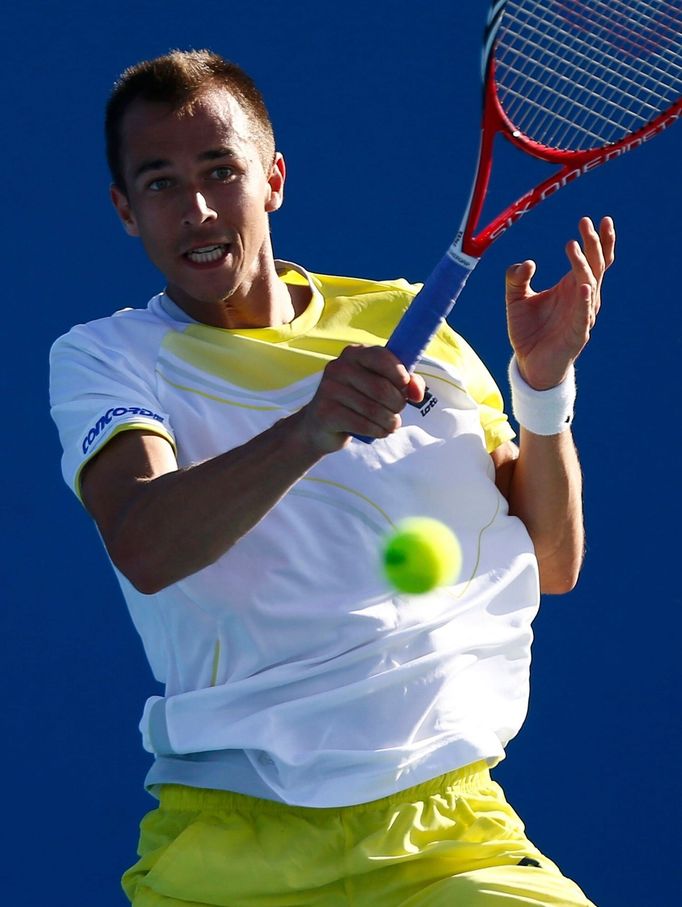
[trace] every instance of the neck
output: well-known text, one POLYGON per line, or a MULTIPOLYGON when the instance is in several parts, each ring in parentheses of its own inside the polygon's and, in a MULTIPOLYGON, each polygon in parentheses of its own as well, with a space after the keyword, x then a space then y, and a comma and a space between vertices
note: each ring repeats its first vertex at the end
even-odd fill
POLYGON ((258 269, 258 273, 251 279, 244 280, 222 299, 205 301, 190 297, 178 288, 169 285, 166 290, 167 295, 181 308, 194 319, 205 324, 226 329, 277 327, 291 322, 304 310, 310 300, 310 290, 306 287, 289 287, 279 279, 272 258, 268 267, 258 269))
POLYGON ((278 277, 274 265, 264 274, 260 273, 257 278, 247 285, 242 285, 232 294, 219 303, 216 312, 221 320, 219 326, 227 328, 256 328, 275 327, 292 322, 298 313, 288 287, 278 277))

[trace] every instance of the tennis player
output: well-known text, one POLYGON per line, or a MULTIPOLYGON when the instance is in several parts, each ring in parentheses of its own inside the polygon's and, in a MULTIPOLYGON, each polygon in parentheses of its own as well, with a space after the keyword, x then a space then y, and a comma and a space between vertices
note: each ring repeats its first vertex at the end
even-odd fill
POLYGON ((51 408, 63 442, 63 475, 97 524, 153 671, 165 694, 148 699, 140 722, 144 747, 155 756, 145 785, 160 802, 142 821, 138 861, 123 877, 124 890, 136 907, 308 907, 392 907, 590 905, 584 893, 527 839, 522 823, 490 775, 527 714, 531 629, 541 593, 565 593, 575 585, 583 554, 580 469, 570 431, 574 392, 573 363, 587 342, 599 309, 602 278, 614 255, 614 224, 580 221, 580 242, 567 243, 568 273, 554 288, 531 291, 532 261, 511 267, 506 278, 513 404, 521 429, 517 447, 497 388, 484 365, 461 337, 443 326, 411 376, 383 344, 418 288, 400 280, 382 282, 316 274, 273 257, 268 217, 282 205, 286 172, 261 95, 243 70, 209 52, 175 53, 128 69, 117 83, 106 112, 112 199, 125 230, 140 241, 165 278, 165 289, 148 303, 75 328, 56 342, 51 355, 51 408), (463 572, 455 584, 415 598, 389 589, 377 565, 380 542, 401 517, 434 516, 455 530, 463 549, 463 572), (378 439, 371 446, 350 438, 355 433, 378 439))

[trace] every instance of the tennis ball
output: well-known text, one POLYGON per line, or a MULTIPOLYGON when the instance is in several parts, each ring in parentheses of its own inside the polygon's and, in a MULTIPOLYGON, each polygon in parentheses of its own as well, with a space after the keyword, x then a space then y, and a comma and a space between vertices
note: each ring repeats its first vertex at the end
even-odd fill
POLYGON ((460 545, 454 533, 443 523, 435 519, 424 517, 412 517, 398 524, 395 531, 386 541, 383 552, 383 564, 386 577, 398 591, 415 594, 426 593, 437 586, 454 582, 459 575, 462 563, 462 555, 460 545))

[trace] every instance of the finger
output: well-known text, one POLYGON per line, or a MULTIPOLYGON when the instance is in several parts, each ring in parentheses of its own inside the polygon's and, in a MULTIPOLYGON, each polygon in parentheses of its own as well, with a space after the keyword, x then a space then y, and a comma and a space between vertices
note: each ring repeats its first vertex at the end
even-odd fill
POLYGON ((601 219, 599 231, 602 245, 605 264, 605 268, 611 267, 615 259, 615 251, 616 235, 614 221, 609 215, 601 219))
POLYGON ((567 245, 567 252, 572 268, 572 276, 575 283, 577 299, 582 304, 575 309, 584 309, 586 319, 592 327, 601 306, 600 280, 596 278, 584 253, 577 242, 573 241, 567 245))
MULTIPOLYGON (((384 437, 396 430, 401 424, 400 416, 376 400, 357 390, 349 384, 337 382, 332 378, 327 378, 325 384, 321 386, 316 408, 318 417, 327 431, 340 432, 352 434, 364 434, 374 437, 384 437)), ((406 403, 403 397, 402 406, 406 403)))
POLYGON ((579 230, 583 244, 584 254, 595 277, 599 282, 606 268, 605 259, 602 246, 601 237, 597 232, 592 221, 589 217, 583 217, 579 223, 579 230))
POLYGON ((354 347, 344 351, 339 357, 328 364, 323 377, 323 393, 329 388, 337 385, 350 387, 367 400, 385 409, 392 414, 400 412, 406 404, 408 390, 411 382, 410 375, 394 354, 384 348, 374 347, 370 348, 354 347))
POLYGON ((406 404, 406 396, 410 381, 401 388, 395 386, 388 378, 357 365, 338 362, 328 367, 329 375, 334 381, 353 389, 356 393, 380 406, 391 413, 399 413, 406 404))
POLYGON ((575 240, 571 240, 566 245, 565 250, 571 266, 572 273, 577 285, 586 284, 596 290, 597 284, 597 279, 585 253, 578 242, 575 240))
POLYGON ((424 398, 426 387, 425 381, 420 375, 412 374, 406 390, 406 397, 409 402, 416 403, 420 403, 424 398))
POLYGON ((527 260, 520 263, 514 264, 507 269, 505 278, 507 302, 512 303, 516 301, 526 299, 533 294, 531 286, 531 282, 536 270, 535 262, 531 260, 527 260))
POLYGON ((379 376, 387 380, 395 387, 403 392, 410 382, 411 376, 407 369, 391 351, 384 347, 375 346, 367 347, 356 345, 352 345, 344 349, 336 361, 341 365, 354 369, 360 367, 371 374, 379 376))
POLYGON ((582 312, 577 318, 582 320, 583 343, 587 343, 590 337, 596 323, 600 307, 598 294, 594 294, 589 286, 583 284, 579 289, 581 303, 580 307, 576 306, 576 312, 582 312))

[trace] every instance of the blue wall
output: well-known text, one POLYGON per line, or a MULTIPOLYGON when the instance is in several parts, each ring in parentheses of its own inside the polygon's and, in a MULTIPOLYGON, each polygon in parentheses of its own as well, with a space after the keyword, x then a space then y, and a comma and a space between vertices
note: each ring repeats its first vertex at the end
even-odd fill
MULTIPOLYGON (((477 144, 479 39, 486 5, 349 0, 325 7, 317 2, 243 4, 121 1, 108 7, 48 0, 6 10, 2 51, 3 83, 4 321, 5 488, 1 501, 7 536, 3 574, 4 770, 10 800, 6 815, 4 901, 17 907, 123 906, 117 876, 134 858, 138 820, 153 803, 141 788, 147 764, 136 728, 143 701, 156 690, 92 524, 60 480, 58 441, 47 412, 47 355, 51 340, 71 326, 126 306, 140 306, 162 286, 160 277, 120 229, 108 202, 101 130, 102 108, 114 77, 126 65, 175 47, 211 47, 249 68, 267 95, 289 170, 287 202, 273 220, 276 252, 319 271, 422 280, 454 234, 467 193, 477 144)), ((582 214, 612 213, 620 230, 619 258, 608 278, 604 311, 580 365, 576 435, 585 469, 588 557, 578 589, 565 598, 547 598, 537 622, 530 714, 497 774, 536 842, 603 907, 644 907, 674 903, 669 886, 679 887, 678 803, 680 589, 677 517, 679 510, 679 184, 670 184, 666 169, 679 162, 682 128, 675 127, 655 142, 577 183, 523 220, 497 243, 471 280, 452 321, 482 354, 504 389, 508 354, 502 292, 505 265, 532 256, 539 262, 538 287, 554 282, 566 267, 562 249, 582 214)))

